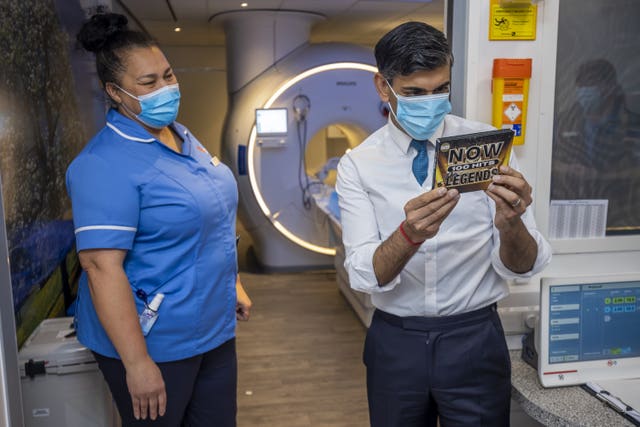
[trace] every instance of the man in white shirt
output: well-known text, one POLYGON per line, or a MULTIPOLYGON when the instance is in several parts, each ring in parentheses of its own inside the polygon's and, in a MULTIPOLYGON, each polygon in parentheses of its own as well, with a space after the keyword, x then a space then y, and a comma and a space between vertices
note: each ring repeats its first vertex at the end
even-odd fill
POLYGON ((550 247, 537 230, 529 206, 532 202, 531 187, 518 169, 513 154, 509 167, 503 167, 488 190, 459 194, 456 189, 432 188, 433 168, 434 144, 439 137, 491 130, 491 126, 450 115, 449 91, 452 56, 446 39, 440 31, 424 23, 410 22, 397 27, 381 38, 375 48, 378 71, 374 81, 381 100, 390 104, 389 122, 344 156, 339 163, 337 184, 346 257, 345 264, 352 288, 369 293, 376 310, 365 341, 364 360, 366 365, 370 419, 372 427, 409 426, 435 426, 439 417, 441 426, 505 426, 509 424, 510 390, 510 360, 501 324, 495 308, 497 302, 508 294, 507 279, 525 279, 541 271, 551 259, 550 247))

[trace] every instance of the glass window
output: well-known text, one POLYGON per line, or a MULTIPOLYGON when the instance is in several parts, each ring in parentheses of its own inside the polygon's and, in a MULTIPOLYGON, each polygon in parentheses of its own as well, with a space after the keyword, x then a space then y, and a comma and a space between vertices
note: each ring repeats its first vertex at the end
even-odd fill
POLYGON ((640 24, 640 2, 636 0, 614 0, 590 2, 587 8, 583 0, 562 0, 560 4, 555 99, 554 137, 552 156, 550 236, 558 238, 599 237, 588 234, 599 229, 605 235, 628 234, 640 234, 640 24), (564 225, 567 231, 560 230, 564 225))

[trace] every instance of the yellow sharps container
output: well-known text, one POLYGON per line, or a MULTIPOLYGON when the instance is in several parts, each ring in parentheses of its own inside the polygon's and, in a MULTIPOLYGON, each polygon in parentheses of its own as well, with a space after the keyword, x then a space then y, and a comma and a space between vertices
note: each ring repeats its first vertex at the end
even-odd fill
POLYGON ((492 125, 499 129, 512 129, 514 133, 514 144, 519 145, 524 143, 528 99, 529 83, 531 76, 532 58, 520 59, 496 58, 493 63, 492 84, 492 125))

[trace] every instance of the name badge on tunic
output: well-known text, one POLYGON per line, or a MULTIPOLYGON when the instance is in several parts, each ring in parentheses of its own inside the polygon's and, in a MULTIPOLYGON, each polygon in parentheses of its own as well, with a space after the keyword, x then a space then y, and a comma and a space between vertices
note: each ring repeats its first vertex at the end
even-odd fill
POLYGON ((217 167, 220 163, 219 159, 215 156, 213 156, 210 161, 213 166, 217 167))

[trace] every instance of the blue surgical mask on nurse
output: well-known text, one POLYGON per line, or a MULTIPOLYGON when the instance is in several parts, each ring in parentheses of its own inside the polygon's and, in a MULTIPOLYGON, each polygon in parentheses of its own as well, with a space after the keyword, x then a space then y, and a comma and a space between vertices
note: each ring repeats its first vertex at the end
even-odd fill
POLYGON ((133 95, 120 87, 116 85, 120 90, 140 103, 141 111, 139 114, 134 114, 138 120, 148 126, 156 129, 160 129, 172 123, 177 117, 179 109, 180 97, 179 85, 177 84, 168 85, 150 93, 144 95, 138 96, 133 95))
POLYGON ((399 95, 395 92, 387 80, 387 84, 397 100, 397 110, 395 113, 390 105, 391 112, 402 127, 412 138, 419 141, 423 141, 429 139, 444 119, 447 114, 451 112, 451 105, 449 99, 449 93, 414 96, 410 97, 399 95))

